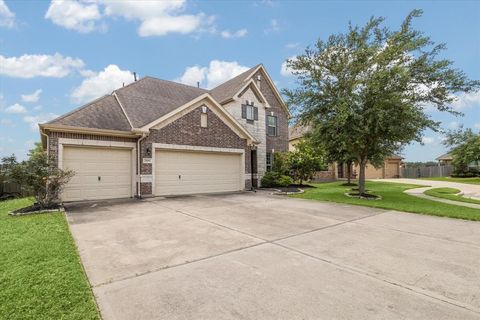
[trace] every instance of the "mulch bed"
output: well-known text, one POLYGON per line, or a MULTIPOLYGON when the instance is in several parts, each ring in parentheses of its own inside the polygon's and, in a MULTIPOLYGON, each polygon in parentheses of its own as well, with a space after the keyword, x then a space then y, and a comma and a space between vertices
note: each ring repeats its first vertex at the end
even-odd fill
POLYGON ((352 198, 355 198, 369 200, 380 200, 381 198, 381 196, 367 193, 361 194, 357 192, 346 192, 345 195, 352 198))
POLYGON ((39 205, 35 203, 36 204, 23 208, 12 211, 11 210, 8 214, 12 216, 21 216, 34 214, 47 213, 55 212, 64 211, 64 207, 59 204, 56 204, 46 208, 43 208, 39 205))

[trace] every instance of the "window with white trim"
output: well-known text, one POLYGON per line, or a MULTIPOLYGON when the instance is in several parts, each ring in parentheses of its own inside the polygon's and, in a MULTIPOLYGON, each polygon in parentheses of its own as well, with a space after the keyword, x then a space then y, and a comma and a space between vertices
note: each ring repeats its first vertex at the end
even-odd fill
POLYGON ((246 105, 246 119, 249 120, 253 121, 254 119, 254 106, 252 105, 246 105))
POLYGON ((267 118, 267 135, 270 136, 277 136, 277 117, 275 116, 268 115, 267 118))
POLYGON ((267 153, 266 156, 266 168, 267 172, 272 170, 273 168, 273 153, 267 153))

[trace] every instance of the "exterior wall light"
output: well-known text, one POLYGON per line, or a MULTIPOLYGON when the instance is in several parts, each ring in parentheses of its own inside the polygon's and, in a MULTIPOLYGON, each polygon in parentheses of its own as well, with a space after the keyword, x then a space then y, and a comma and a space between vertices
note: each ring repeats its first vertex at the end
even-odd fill
POLYGON ((202 106, 202 113, 206 114, 207 112, 207 106, 202 106))
POLYGON ((149 157, 151 156, 151 151, 150 147, 147 147, 146 150, 146 156, 149 157))

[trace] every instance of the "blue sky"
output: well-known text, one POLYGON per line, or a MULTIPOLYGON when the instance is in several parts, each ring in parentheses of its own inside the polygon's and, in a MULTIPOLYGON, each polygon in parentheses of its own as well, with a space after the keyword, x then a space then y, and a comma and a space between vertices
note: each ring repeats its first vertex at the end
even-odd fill
MULTIPOLYGON (((388 26, 396 28, 413 8, 424 9, 423 17, 414 22, 414 26, 432 37, 435 42, 445 42, 448 48, 443 55, 455 62, 455 67, 464 70, 471 78, 480 79, 480 2, 474 1, 233 1, 155 1, 113 2, 108 0, 68 1, 51 3, 47 1, 0 1, 0 157, 14 153, 20 158, 24 158, 28 149, 39 139, 37 124, 62 114, 133 79, 131 72, 136 71, 141 77, 146 75, 193 84, 200 80, 202 87, 211 87, 258 63, 263 63, 280 89, 295 86, 294 79, 281 68, 285 59, 300 53, 319 38, 325 39, 331 34, 345 31, 348 23, 363 24, 373 15, 386 17, 388 26)), ((436 120, 441 121, 445 129, 454 128, 460 125, 480 130, 480 93, 460 97, 454 108, 464 113, 465 117, 456 117, 431 110, 427 111, 436 120)), ((439 133, 425 132, 424 145, 413 144, 403 151, 407 161, 423 161, 432 160, 445 151, 439 133)))

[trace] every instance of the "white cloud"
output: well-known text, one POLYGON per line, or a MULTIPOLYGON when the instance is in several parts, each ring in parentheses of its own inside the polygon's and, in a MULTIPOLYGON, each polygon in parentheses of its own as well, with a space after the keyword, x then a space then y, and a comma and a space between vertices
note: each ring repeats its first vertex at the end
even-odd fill
POLYGON ((87 33, 92 31, 97 27, 96 22, 102 18, 97 4, 83 1, 59 0, 55 0, 51 1, 50 5, 45 15, 45 19, 50 19, 53 23, 68 29, 77 31, 83 33, 87 33))
POLYGON ((465 108, 476 106, 480 106, 480 89, 479 91, 467 93, 463 93, 457 96, 457 100, 452 104, 452 107, 456 110, 461 110, 465 108))
POLYGON ((44 18, 50 19, 56 24, 72 30, 85 33, 98 29, 103 30, 106 28, 105 21, 106 17, 116 18, 120 17, 130 21, 139 21, 140 25, 138 29, 138 34, 143 37, 154 36, 163 36, 169 33, 176 33, 185 34, 203 31, 213 23, 213 18, 202 13, 192 14, 183 14, 186 8, 186 0, 142 1, 95 0, 86 0, 64 1, 52 0, 49 8, 44 18))
POLYGON ((280 74, 285 77, 293 76, 292 71, 287 65, 287 60, 295 60, 296 58, 296 56, 291 56, 293 57, 290 57, 282 63, 280 71, 280 74))
POLYGON ((10 106, 5 109, 5 113, 14 114, 23 113, 27 113, 27 109, 23 106, 17 103, 14 104, 10 106))
POLYGON ((422 143, 425 144, 431 144, 435 143, 435 138, 431 137, 423 137, 422 139, 422 143))
POLYGON ((49 114, 42 114, 34 116, 26 116, 23 118, 24 122, 28 123, 33 131, 37 131, 38 129, 38 124, 44 123, 58 117, 58 115, 51 113, 47 113, 49 114))
POLYGON ((22 101, 27 102, 36 102, 39 100, 40 96, 41 92, 42 94, 42 89, 39 89, 34 92, 35 93, 22 95, 21 96, 22 101))
POLYGON ((270 23, 269 27, 264 30, 265 35, 266 34, 270 34, 271 33, 280 31, 280 26, 278 20, 274 19, 273 18, 270 22, 270 23))
POLYGON ((194 66, 192 67, 187 67, 184 73, 180 78, 179 78, 175 80, 181 83, 193 86, 197 86, 197 82, 201 83, 205 80, 208 69, 209 68, 205 67, 194 66))
POLYGON ((10 10, 3 0, 0 0, 0 26, 10 28, 14 27, 15 23, 15 14, 12 12, 10 10))
POLYGON ((81 59, 69 57, 65 57, 58 53, 51 55, 28 55, 28 54, 17 57, 6 57, 0 54, 0 74, 12 77, 27 78, 31 78, 39 76, 42 77, 50 77, 61 78, 66 76, 75 70, 83 68, 84 63, 81 59))
POLYGON ((480 121, 479 123, 475 123, 474 125, 474 129, 475 128, 480 130, 480 121))
POLYGON ((140 26, 138 31, 139 35, 143 37, 154 36, 163 36, 169 33, 174 33, 187 34, 193 32, 199 28, 203 19, 203 15, 193 15, 171 16, 165 15, 167 16, 150 18, 142 22, 140 26))
POLYGON ((295 43, 288 43, 285 47, 289 49, 295 49, 299 47, 300 45, 301 44, 297 42, 295 43))
POLYGON ((86 102, 112 92, 114 90, 121 87, 123 83, 128 84, 134 80, 133 74, 127 70, 122 70, 116 65, 108 65, 104 70, 93 75, 83 80, 79 87, 75 88, 70 96, 75 102, 80 103, 86 102))
POLYGON ((222 37, 228 39, 235 38, 239 38, 243 37, 247 35, 248 31, 247 29, 243 28, 244 29, 240 29, 234 32, 230 32, 229 30, 225 30, 220 33, 222 37))
POLYGON ((195 66, 186 68, 184 74, 175 80, 182 83, 196 86, 197 81, 201 83, 203 87, 210 89, 232 78, 249 69, 248 67, 240 65, 235 61, 227 62, 229 61, 212 60, 207 67, 203 67, 195 66))

